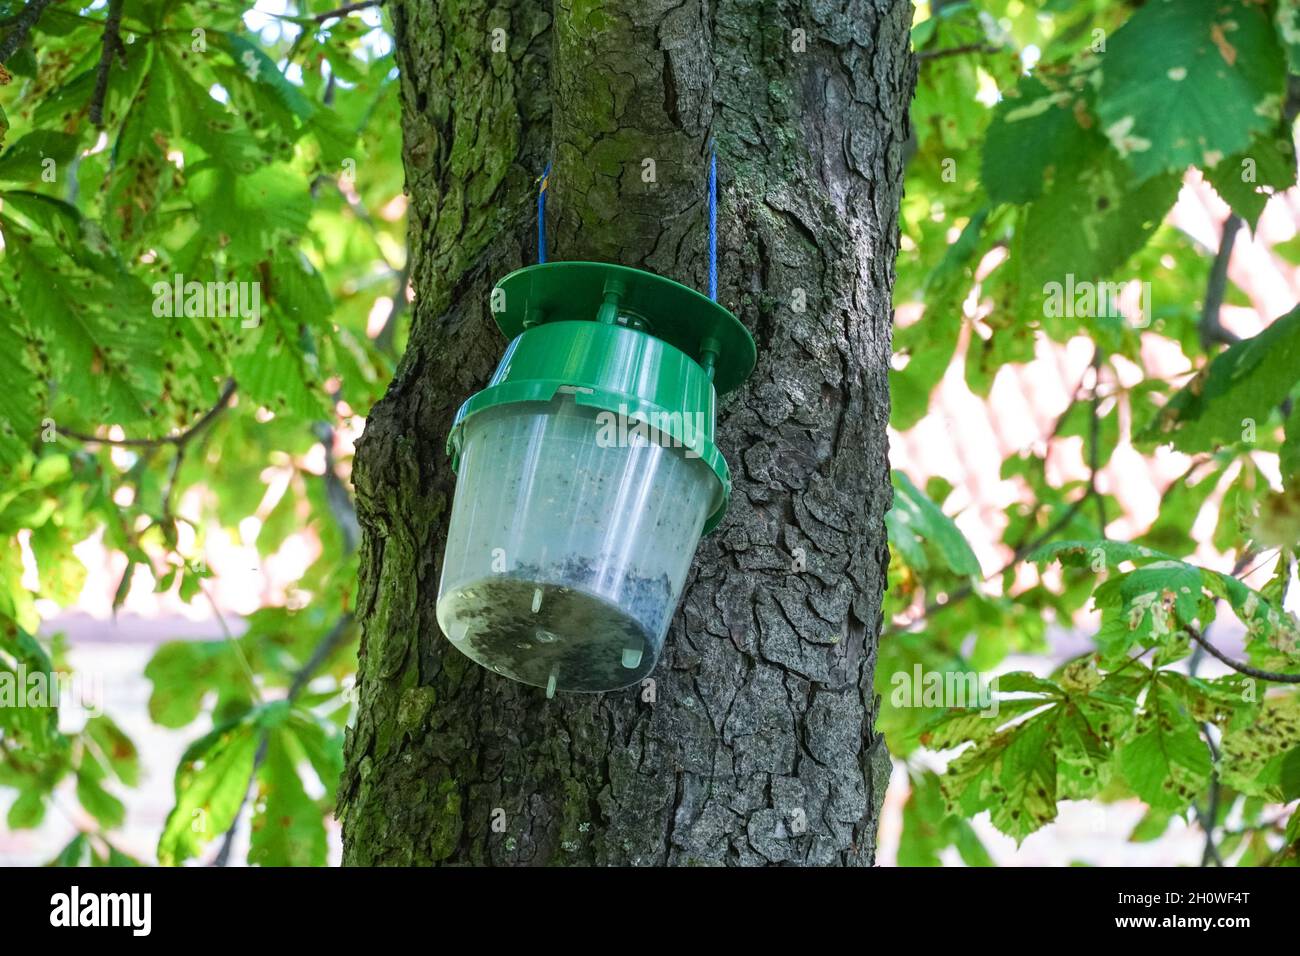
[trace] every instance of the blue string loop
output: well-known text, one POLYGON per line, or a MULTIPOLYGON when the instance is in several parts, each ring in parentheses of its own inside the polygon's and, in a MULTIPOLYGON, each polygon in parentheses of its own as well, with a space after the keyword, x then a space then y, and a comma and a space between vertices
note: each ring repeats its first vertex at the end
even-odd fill
POLYGON ((539 179, 539 188, 537 202, 537 213, 538 263, 546 263, 545 214, 546 196, 552 164, 548 162, 542 175, 539 179))
POLYGON ((711 153, 708 189, 708 245, 709 267, 709 294, 712 301, 717 301, 717 182, 716 149, 712 148, 711 153))

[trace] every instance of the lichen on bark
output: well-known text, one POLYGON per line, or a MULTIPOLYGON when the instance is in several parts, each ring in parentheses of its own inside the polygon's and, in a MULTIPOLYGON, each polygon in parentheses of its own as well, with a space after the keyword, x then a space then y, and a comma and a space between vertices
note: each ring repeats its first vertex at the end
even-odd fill
POLYGON ((890 499, 886 441, 892 288, 908 104, 916 70, 908 45, 911 4, 877 0, 790 3, 718 2, 395 2, 416 302, 409 344, 393 383, 368 420, 353 469, 363 533, 359 614, 364 626, 358 709, 341 790, 346 862, 354 864, 822 864, 870 865, 889 762, 874 723, 872 684, 887 560, 883 516, 890 499), (452 649, 437 628, 433 607, 454 478, 442 447, 456 406, 485 382, 505 344, 489 319, 488 295, 494 279, 534 258, 534 179, 553 160, 550 258, 617 260, 703 288, 706 273, 704 183, 710 145, 720 160, 720 300, 750 328, 759 347, 759 363, 748 385, 723 402, 717 437, 733 468, 734 490, 729 517, 701 546, 651 688, 555 699, 488 673, 452 649))

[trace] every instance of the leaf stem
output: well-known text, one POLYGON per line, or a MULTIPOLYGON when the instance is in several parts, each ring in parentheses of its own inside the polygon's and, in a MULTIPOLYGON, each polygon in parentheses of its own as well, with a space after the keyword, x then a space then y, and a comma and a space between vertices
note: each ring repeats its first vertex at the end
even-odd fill
POLYGON ((103 128, 103 110, 112 62, 121 47, 120 33, 124 0, 111 0, 105 22, 101 54, 97 67, 95 85, 89 108, 89 120, 98 130, 103 128))
POLYGON ((227 381, 216 403, 188 428, 180 433, 156 438, 129 438, 115 439, 92 435, 70 430, 61 430, 61 434, 79 441, 126 447, 140 447, 149 448, 168 444, 183 447, 223 412, 237 389, 237 383, 232 379, 227 381))
POLYGON ((1243 674, 1262 680, 1279 683, 1300 683, 1300 674, 1292 674, 1263 670, 1230 658, 1206 639, 1196 627, 1187 624, 1186 629, 1190 637, 1208 653, 1231 668, 1243 674))
POLYGON ((916 51, 916 58, 921 61, 938 59, 970 53, 996 54, 1004 49, 987 43, 975 42, 942 49, 916 51))

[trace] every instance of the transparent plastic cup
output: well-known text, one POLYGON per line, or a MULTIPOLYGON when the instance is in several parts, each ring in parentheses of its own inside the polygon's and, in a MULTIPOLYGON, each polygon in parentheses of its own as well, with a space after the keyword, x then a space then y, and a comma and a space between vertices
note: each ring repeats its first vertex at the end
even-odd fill
POLYGON ((552 401, 509 404, 486 409, 467 420, 436 611, 440 628, 458 649, 479 663, 514 680, 554 690, 599 692, 635 684, 655 666, 706 520, 719 503, 720 485, 708 465, 653 433, 625 435, 626 441, 608 440, 616 430, 602 427, 601 413, 562 394, 552 401))

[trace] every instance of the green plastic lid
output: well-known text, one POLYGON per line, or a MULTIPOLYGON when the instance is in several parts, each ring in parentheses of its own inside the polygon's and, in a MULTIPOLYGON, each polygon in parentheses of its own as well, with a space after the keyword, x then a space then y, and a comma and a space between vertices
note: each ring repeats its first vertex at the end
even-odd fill
POLYGON ((616 297, 617 314, 706 367, 713 365, 713 383, 719 395, 737 388, 751 373, 756 361, 755 342, 745 326, 727 309, 693 289, 653 273, 614 264, 586 262, 549 262, 519 269, 502 278, 493 289, 491 307, 498 327, 511 340, 526 329, 545 322, 588 319, 602 322, 601 311, 611 293, 616 297))
POLYGON ((467 420, 488 408, 523 402, 548 402, 565 393, 579 404, 612 414, 629 432, 639 424, 689 457, 698 457, 718 478, 718 499, 703 529, 711 532, 725 514, 731 487, 729 469, 715 442, 716 394, 738 386, 753 369, 756 348, 747 330, 730 312, 700 294, 671 280, 622 266, 580 262, 555 262, 528 267, 507 275, 492 292, 492 307, 498 326, 512 340, 487 387, 463 403, 455 418, 447 444, 456 469, 467 420))

